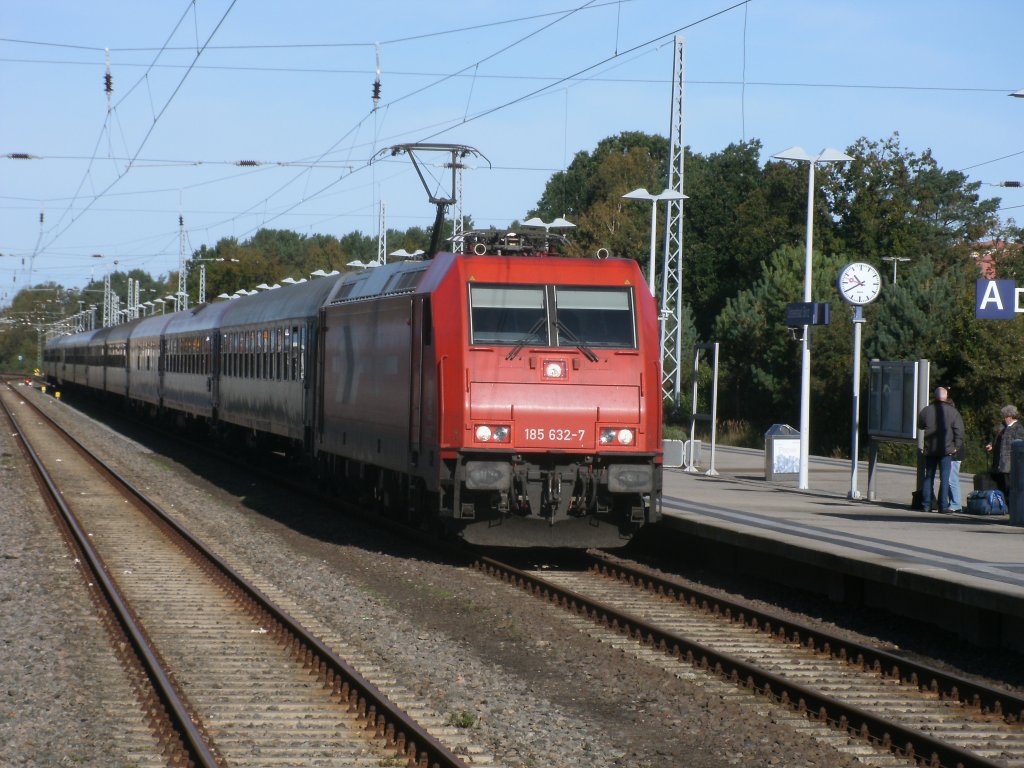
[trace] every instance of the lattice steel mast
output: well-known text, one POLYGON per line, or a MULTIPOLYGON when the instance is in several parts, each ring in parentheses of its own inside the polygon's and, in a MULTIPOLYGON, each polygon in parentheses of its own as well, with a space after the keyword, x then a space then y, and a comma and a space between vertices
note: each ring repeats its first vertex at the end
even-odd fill
MULTIPOLYGON (((663 394, 675 402, 679 401, 683 371, 680 363, 682 352, 683 301, 681 293, 683 257, 683 199, 666 201, 665 249, 662 264, 662 294, 661 301, 663 340, 663 394)), ((672 81, 673 85, 670 118, 670 150, 667 189, 682 193, 684 176, 683 103, 685 75, 684 37, 676 37, 672 81)))

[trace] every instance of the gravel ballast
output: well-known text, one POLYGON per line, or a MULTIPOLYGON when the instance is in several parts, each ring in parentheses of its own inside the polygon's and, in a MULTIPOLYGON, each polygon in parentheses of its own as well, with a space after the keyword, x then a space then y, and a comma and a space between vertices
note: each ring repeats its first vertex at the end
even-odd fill
MULTIPOLYGON (((815 767, 864 765, 858 760, 797 732, 788 718, 755 697, 672 676, 639 656, 571 628, 560 611, 489 578, 451 563, 263 483, 258 476, 218 466, 211 483, 191 470, 208 471, 212 461, 180 455, 181 464, 146 447, 159 443, 145 435, 137 443, 71 409, 68 395, 61 402, 32 390, 30 395, 114 466, 236 567, 281 593, 328 634, 341 636, 352 651, 397 679, 450 723, 457 724, 499 764, 517 768, 540 766, 718 767, 744 765, 815 767)), ((111 698, 110 672, 99 674, 92 662, 100 655, 113 657, 80 578, 38 497, 9 434, 0 439, 3 461, 0 465, 0 640, 2 644, 3 702, 0 707, 0 765, 143 765, 137 750, 116 754, 121 739, 99 702, 111 698)))

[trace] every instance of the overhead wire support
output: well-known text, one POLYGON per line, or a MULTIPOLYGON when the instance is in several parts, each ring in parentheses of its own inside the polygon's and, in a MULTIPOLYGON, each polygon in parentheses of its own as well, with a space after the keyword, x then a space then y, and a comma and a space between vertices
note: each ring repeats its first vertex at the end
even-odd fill
POLYGON ((463 183, 463 172, 466 166, 462 163, 454 163, 455 179, 454 190, 455 188, 455 208, 452 220, 452 250, 455 254, 463 252, 464 244, 463 183))
POLYGON ((670 118, 670 150, 667 189, 679 193, 678 199, 666 199, 665 245, 662 266, 662 286, 661 309, 662 331, 662 384, 663 394, 677 404, 680 396, 682 374, 681 357, 683 303, 682 299, 683 189, 684 154, 683 123, 683 102, 685 78, 685 38, 677 36, 675 41, 670 118))
POLYGON ((387 264, 387 240, 386 217, 386 205, 384 200, 380 200, 379 205, 378 233, 377 266, 387 264))
POLYGON ((187 277, 186 242, 186 236, 183 221, 183 215, 179 213, 179 263, 178 290, 176 296, 176 310, 186 310, 188 306, 187 277))

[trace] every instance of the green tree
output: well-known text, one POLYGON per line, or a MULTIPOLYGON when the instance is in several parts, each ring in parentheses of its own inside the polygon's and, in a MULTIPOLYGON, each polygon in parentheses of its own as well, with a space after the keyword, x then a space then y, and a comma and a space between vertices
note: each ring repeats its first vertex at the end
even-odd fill
POLYGON ((546 221, 563 216, 574 222, 598 201, 606 200, 619 189, 625 192, 637 187, 645 187, 653 193, 663 189, 667 170, 669 143, 664 137, 633 131, 629 131, 601 140, 592 153, 582 151, 577 153, 566 170, 555 173, 547 183, 536 208, 527 217, 538 216, 546 221), (635 175, 616 181, 613 176, 601 170, 607 160, 633 153, 635 162, 645 159, 635 175))
MULTIPOLYGON (((727 301, 716 321, 713 338, 721 343, 721 394, 732 417, 752 422, 760 431, 776 422, 798 423, 799 412, 800 346, 798 331, 792 332, 784 326, 785 305, 802 300, 804 251, 791 246, 779 249, 760 267, 760 275, 751 286, 727 301)), ((814 257, 813 295, 821 298, 830 294, 834 278, 843 262, 843 258, 816 253, 814 257)), ((815 353, 835 342, 829 328, 818 326, 812 330, 812 349, 815 353)), ((821 368, 828 367, 815 360, 813 353, 811 362, 821 368)))
POLYGON ((963 173, 941 169, 929 150, 916 154, 900 146, 898 133, 885 140, 873 142, 861 137, 847 152, 854 158, 840 173, 830 175, 826 189, 831 211, 837 220, 836 235, 846 250, 874 263, 884 256, 934 257, 936 269, 953 265, 964 254, 957 248, 982 237, 997 225, 998 199, 982 200, 978 197, 979 182, 969 183, 963 173))

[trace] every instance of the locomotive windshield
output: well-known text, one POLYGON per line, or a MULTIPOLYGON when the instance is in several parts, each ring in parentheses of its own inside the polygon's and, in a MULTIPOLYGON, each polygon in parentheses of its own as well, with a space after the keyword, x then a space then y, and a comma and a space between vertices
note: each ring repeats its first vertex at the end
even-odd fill
POLYGON ((608 288, 553 286, 490 286, 470 285, 471 343, 522 346, 633 348, 637 347, 631 289, 626 288, 608 288))

